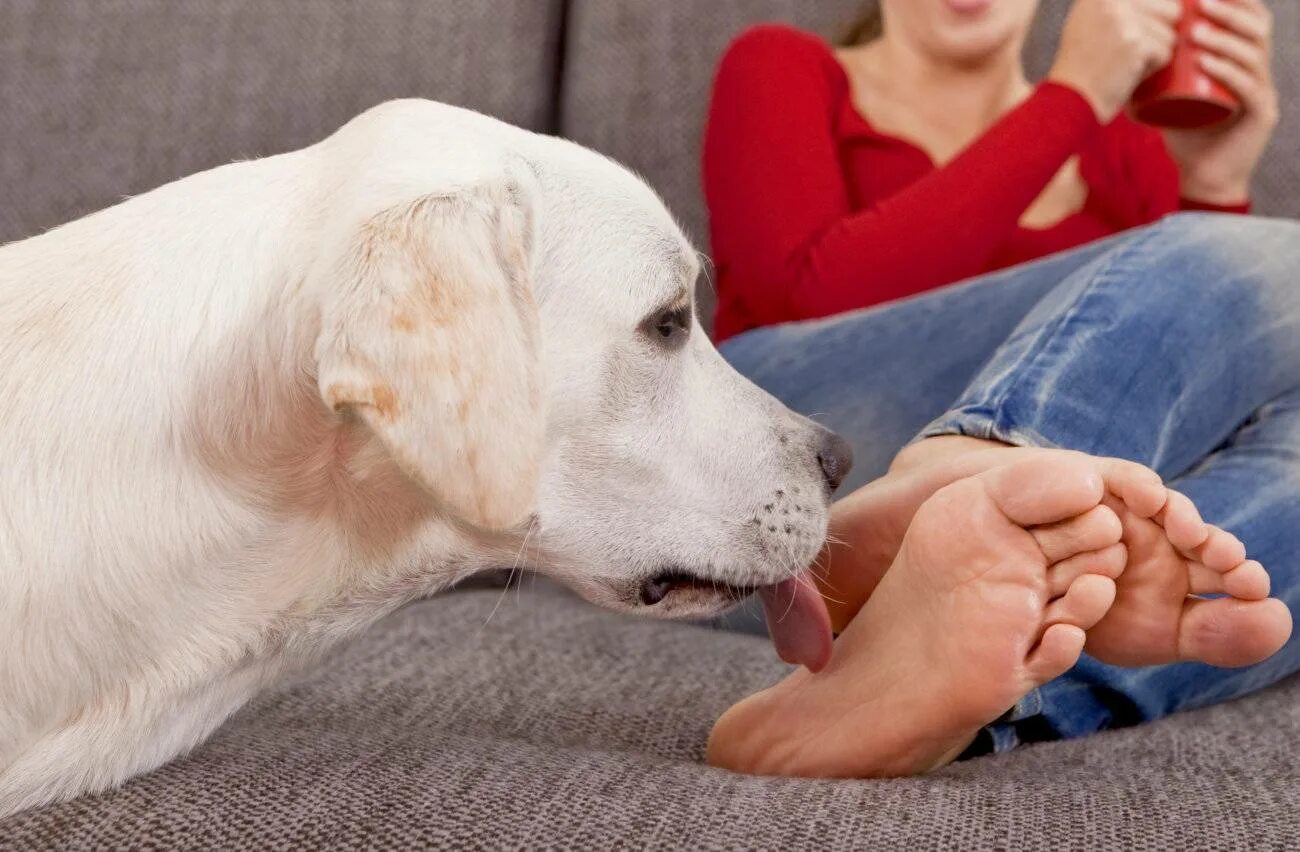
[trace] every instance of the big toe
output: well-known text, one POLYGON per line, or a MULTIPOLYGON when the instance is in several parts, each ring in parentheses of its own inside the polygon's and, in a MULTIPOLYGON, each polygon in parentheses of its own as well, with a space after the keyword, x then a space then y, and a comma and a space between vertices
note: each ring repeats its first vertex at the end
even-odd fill
POLYGON ((1045 451, 980 474, 988 493, 1008 519, 1021 526, 1036 526, 1056 523, 1085 513, 1100 504, 1105 492, 1104 479, 1094 460, 1083 454, 1060 451, 1045 451))
POLYGON ((1191 600, 1183 616, 1179 633, 1179 654, 1182 659, 1198 661, 1221 667, 1236 667, 1250 665, 1263 661, 1281 649, 1289 639, 1292 631, 1292 618, 1289 608, 1280 600, 1243 601, 1230 598, 1191 600))

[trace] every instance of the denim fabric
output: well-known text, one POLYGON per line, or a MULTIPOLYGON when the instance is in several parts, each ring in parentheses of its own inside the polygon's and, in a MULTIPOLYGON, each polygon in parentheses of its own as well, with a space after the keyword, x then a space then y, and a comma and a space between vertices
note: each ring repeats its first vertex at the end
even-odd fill
MULTIPOLYGON (((725 342, 721 351, 736 368, 790 406, 839 431, 852 445, 859 461, 848 489, 883 474, 894 454, 911 438, 964 433, 1019 445, 1058 446, 1135 460, 1151 466, 1196 502, 1206 520, 1236 533, 1273 576, 1273 592, 1295 610, 1300 592, 1300 223, 1251 217, 1181 214, 1139 231, 894 304, 822 320, 756 330, 725 342)), ((987 731, 995 750, 1004 751, 1029 738, 1075 737, 1229 699, 1261 688, 1300 668, 1300 640, 1294 638, 1279 654, 1258 666, 1229 670, 1188 663, 1125 670, 1085 657, 1071 672, 1030 694, 987 731)), ((741 613, 731 625, 752 630, 753 614, 741 613)))

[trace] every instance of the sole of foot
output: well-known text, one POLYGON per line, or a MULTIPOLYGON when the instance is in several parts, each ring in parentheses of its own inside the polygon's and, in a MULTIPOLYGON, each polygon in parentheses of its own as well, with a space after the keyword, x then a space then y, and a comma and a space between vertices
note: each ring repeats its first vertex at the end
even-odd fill
MULTIPOLYGON (((962 479, 1021 460, 1065 453, 1099 467, 1114 495, 1129 506, 1129 512, 1152 518, 1166 506, 1167 491, 1157 474, 1142 465, 1118 459, 1093 457, 1070 451, 1014 447, 958 436, 946 436, 921 442, 902 451, 888 474, 838 501, 833 509, 829 544, 818 559, 819 587, 828 605, 834 630, 841 632, 865 602, 896 557, 907 530, 920 506, 939 490, 962 479)), ((1176 525, 1193 523, 1178 511, 1170 518, 1176 525)))
POLYGON ((730 709, 715 725, 707 753, 712 764, 750 773, 835 777, 901 776, 927 771, 955 759, 977 733, 1032 689, 1072 668, 1084 648, 1087 630, 1102 621, 1112 604, 1125 553, 1121 520, 1105 503, 1108 494, 1121 494, 1125 510, 1150 517, 1164 507, 1164 489, 1149 471, 1069 452, 1041 450, 939 488, 915 510, 894 561, 858 615, 840 636, 828 666, 815 676, 803 669, 730 709))
POLYGON ((1197 661, 1223 667, 1238 667, 1262 662, 1282 648, 1292 633, 1292 616, 1284 602, 1269 598, 1270 580, 1263 565, 1247 558, 1245 545, 1231 533, 1202 522, 1191 500, 1171 489, 1165 508, 1153 518, 1141 518, 1113 499, 1107 502, 1121 520, 1127 557, 1124 570, 1117 578, 1117 599, 1107 615, 1088 632, 1086 651, 1103 662, 1125 666, 1147 666, 1179 661, 1197 661))

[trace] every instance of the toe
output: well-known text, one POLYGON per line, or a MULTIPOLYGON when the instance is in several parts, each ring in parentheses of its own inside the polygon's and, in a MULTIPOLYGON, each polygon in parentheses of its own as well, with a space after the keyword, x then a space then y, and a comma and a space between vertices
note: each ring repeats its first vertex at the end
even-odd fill
POLYGON ((1212 526, 1207 526, 1207 538, 1194 550, 1195 559, 1209 569, 1214 571, 1225 572, 1237 567, 1246 560, 1246 549, 1240 539, 1225 530, 1212 526))
POLYGON ((1047 625, 1064 624, 1086 629, 1091 628, 1103 618, 1114 602, 1116 594, 1116 583, 1110 578, 1094 574, 1085 574, 1074 581, 1063 596, 1049 604, 1045 611, 1044 620, 1047 625))
POLYGON ((1139 517, 1148 518, 1154 516, 1165 506, 1167 499, 1167 490, 1158 474, 1144 465, 1118 458, 1105 458, 1099 460, 1108 491, 1117 496, 1139 517))
POLYGON ((1124 544, 1118 543, 1098 550, 1082 553, 1051 565, 1048 570, 1048 581, 1049 597, 1054 598, 1062 596, 1076 579, 1086 574, 1094 574, 1114 579, 1119 577, 1124 570, 1128 557, 1128 551, 1124 544))
POLYGON ((1083 629, 1068 624, 1055 624, 1048 627, 1037 646, 1026 659, 1025 672, 1031 682, 1027 688, 1034 688, 1062 675, 1076 664, 1083 650, 1086 639, 1086 635, 1083 629))
POLYGON ((1235 667, 1255 664, 1271 656, 1283 647, 1291 635, 1292 621, 1289 609, 1280 600, 1244 601, 1228 598, 1211 599, 1189 599, 1179 627, 1178 649, 1181 659, 1198 661, 1221 667, 1235 667))
POLYGON ((1260 562, 1253 560, 1245 560, 1236 567, 1222 574, 1223 586, 1222 591, 1236 598, 1244 600, 1263 600, 1269 596, 1271 589, 1270 576, 1260 562))
POLYGON ((1105 506, 1096 506, 1083 514, 1054 524, 1036 527, 1030 530, 1049 563, 1056 563, 1086 552, 1099 550, 1119 542, 1124 531, 1119 517, 1110 509, 1105 506))
POLYGON ((1099 504, 1104 494, 1103 478, 1092 458, 1079 453, 1044 451, 1000 467, 989 470, 979 476, 993 500, 1010 521, 1021 526, 1037 526, 1056 523, 1085 513, 1099 504))
POLYGON ((1222 594, 1226 593, 1225 586, 1225 575, 1220 572, 1210 570, 1200 563, 1188 562, 1187 566, 1189 581, 1189 592, 1194 595, 1203 595, 1222 594))
POLYGON ((1229 571, 1217 571, 1195 562, 1188 563, 1190 590, 1194 595, 1226 594, 1242 600, 1263 600, 1269 596, 1271 587, 1270 577, 1262 565, 1255 560, 1245 560, 1229 571))
POLYGON ((1209 532, 1209 528, 1202 519, 1199 512, 1190 499, 1178 492, 1169 489, 1165 506, 1156 516, 1157 522, 1164 528, 1166 536, 1175 547, 1189 556, 1195 555, 1195 549, 1206 542, 1209 532))

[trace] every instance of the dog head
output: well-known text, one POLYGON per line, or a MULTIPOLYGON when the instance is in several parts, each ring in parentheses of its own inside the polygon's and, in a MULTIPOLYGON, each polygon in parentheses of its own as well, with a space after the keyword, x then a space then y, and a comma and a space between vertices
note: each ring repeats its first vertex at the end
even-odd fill
POLYGON ((616 164, 570 146, 556 144, 553 155, 535 159, 544 202, 535 279, 540 303, 541 343, 548 382, 548 434, 538 502, 539 534, 548 549, 562 557, 555 570, 590 599, 616 608, 664 616, 708 616, 755 589, 784 581, 806 569, 824 542, 829 498, 852 463, 848 446, 833 433, 793 413, 734 371, 713 348, 694 311, 694 292, 700 269, 699 257, 656 195, 642 182, 616 164))
POLYGON ((593 602, 617 609, 661 616, 696 617, 714 615, 753 590, 787 585, 806 568, 824 543, 830 497, 852 462, 847 445, 833 433, 790 411, 735 372, 714 349, 695 315, 693 295, 700 265, 695 252, 654 192, 624 168, 569 143, 537 137, 496 174, 385 213, 364 225, 344 290, 327 308, 318 354, 321 393, 330 405, 355 407, 406 472, 467 525, 528 535, 536 569, 557 576, 593 602))

